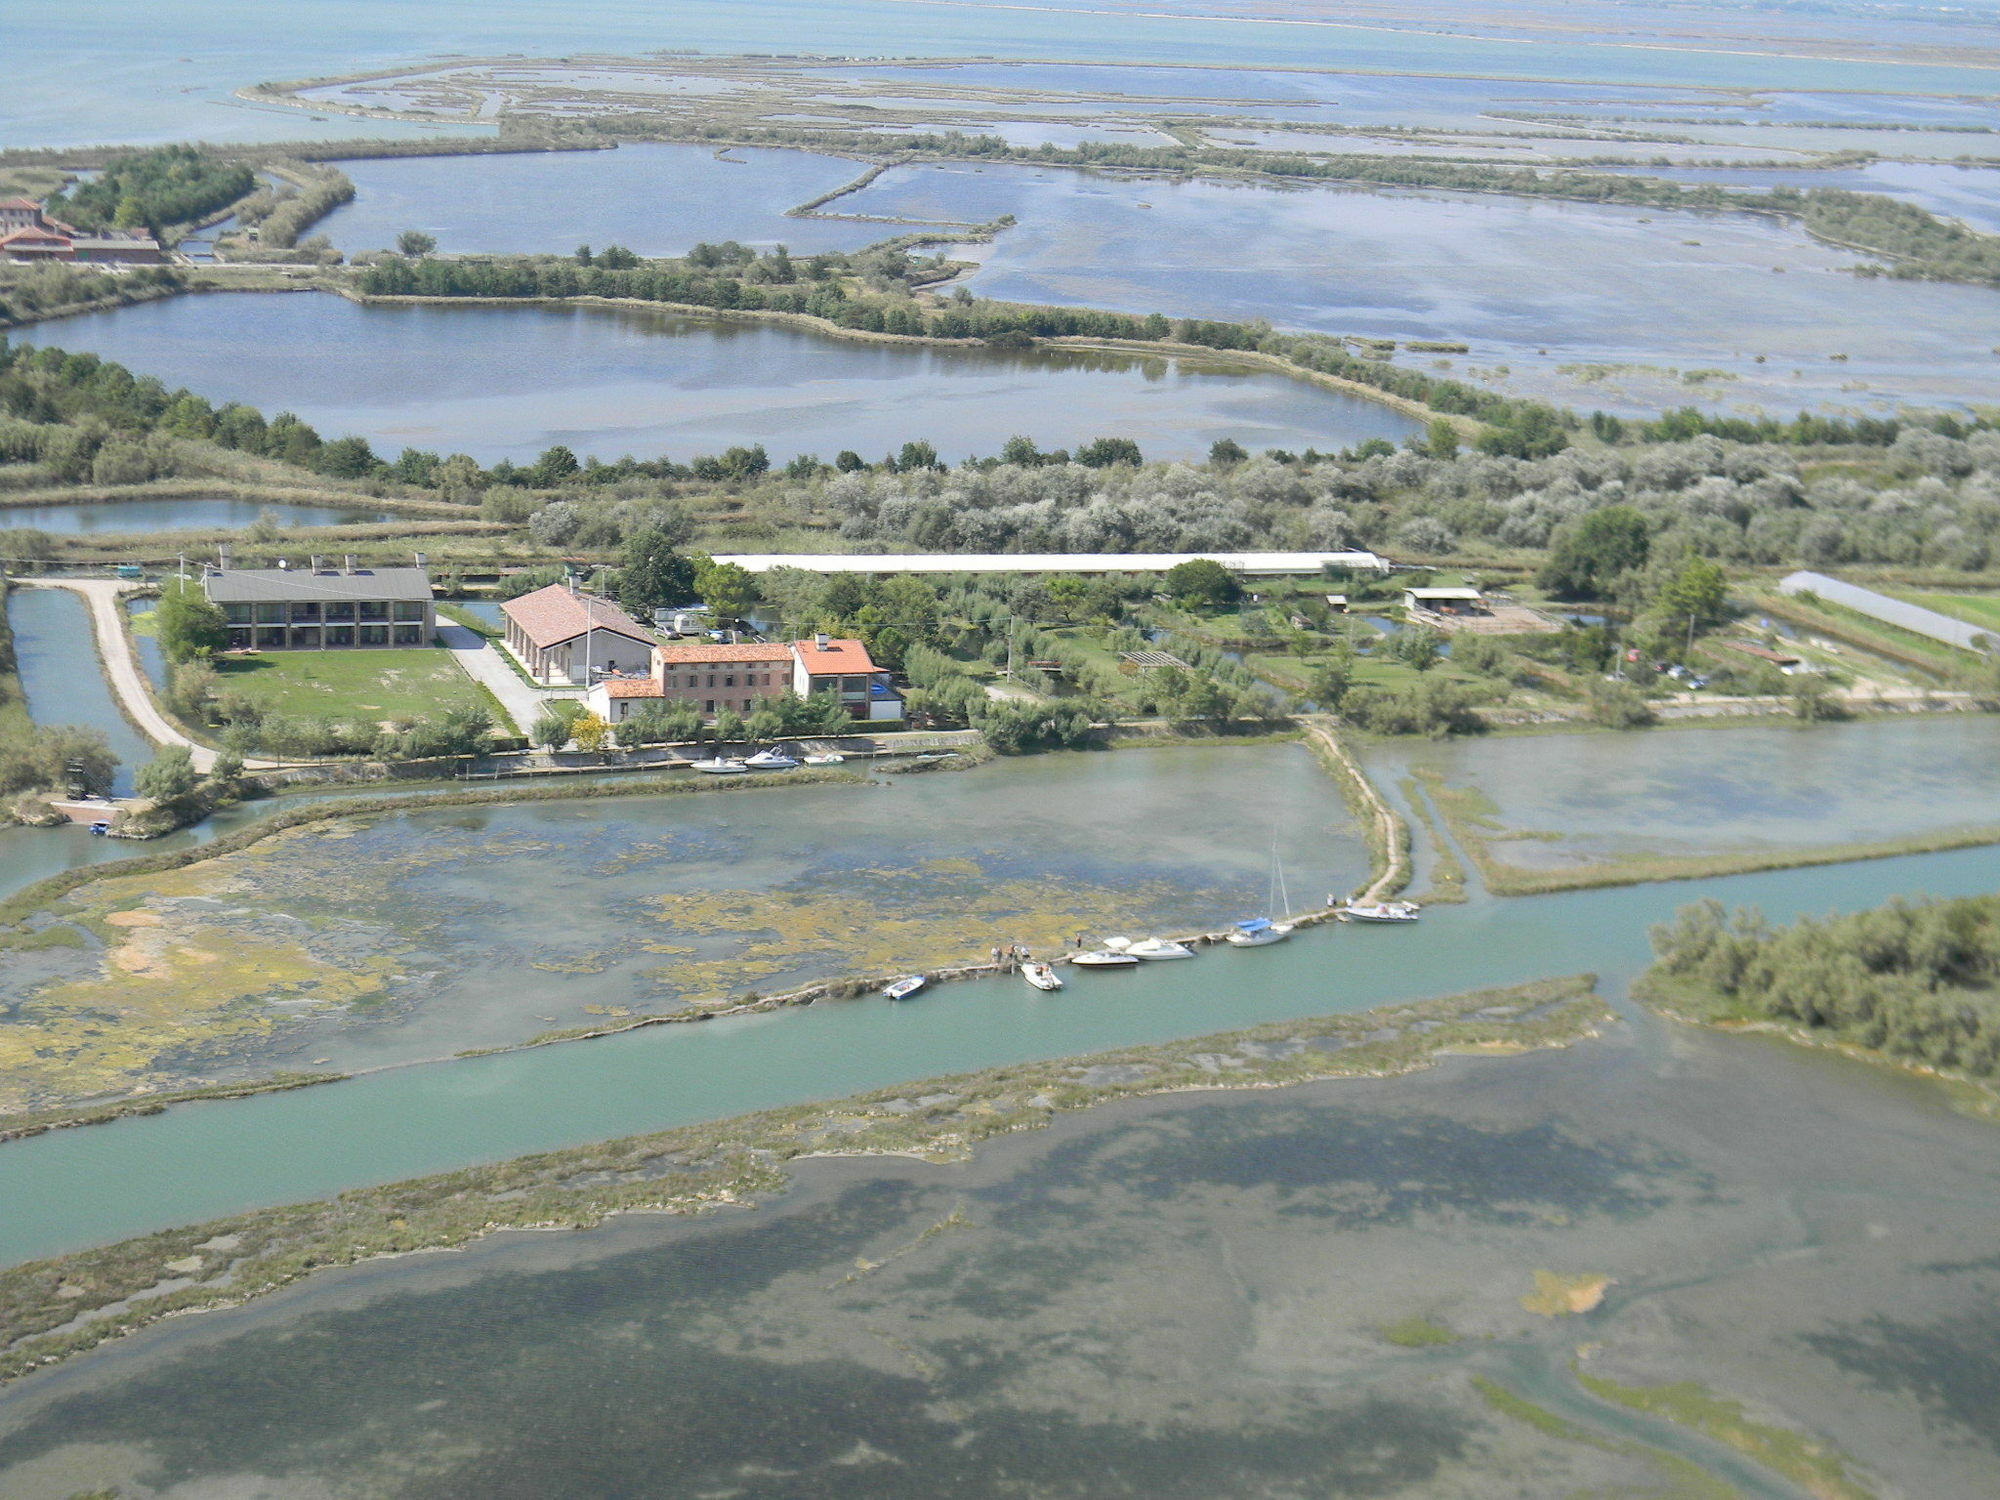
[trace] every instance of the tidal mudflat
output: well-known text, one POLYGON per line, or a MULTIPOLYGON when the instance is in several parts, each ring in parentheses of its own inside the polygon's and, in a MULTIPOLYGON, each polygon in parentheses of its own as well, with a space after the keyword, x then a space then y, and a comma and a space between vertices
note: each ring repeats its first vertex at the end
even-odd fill
MULTIPOLYGON (((968 1161, 796 1160, 790 1190, 750 1214, 624 1218, 578 1234, 503 1234, 450 1257, 407 1257, 325 1274, 242 1309, 156 1325, 0 1396, 0 1488, 27 1500, 116 1485, 127 1495, 541 1496, 561 1490, 871 1497, 1099 1493, 1387 1496, 1616 1493, 1638 1497, 1979 1496, 2000 1459, 1994 1412, 2000 1131, 1951 1113, 1928 1084, 1769 1039, 1703 1035, 1640 1016, 1595 1042, 1508 1059, 1449 1059, 1430 1073, 1114 1103, 978 1146, 968 1161)), ((206 1272, 238 1249, 218 1241, 189 1255, 206 1272)))
POLYGON ((527 462, 555 442, 588 456, 686 457, 760 443, 776 461, 807 451, 829 461, 845 448, 875 457, 915 438, 936 441, 947 460, 997 453, 1011 435, 1027 433, 1045 447, 1078 446, 1104 434, 1134 438, 1150 458, 1199 458, 1222 436, 1256 447, 1339 449, 1375 436, 1399 442, 1418 424, 1386 406, 1272 373, 1248 373, 1207 360, 1043 349, 933 348, 844 340, 785 327, 687 318, 644 308, 505 306, 365 306, 320 294, 185 297, 59 320, 17 333, 19 340, 88 351, 210 398, 296 412, 327 436, 359 434, 390 456, 404 446, 527 462))
POLYGON ((984 959, 994 945, 1057 951, 1077 934, 1211 928, 1264 909, 1274 836, 1304 905, 1365 880, 1369 860, 1345 807, 1302 746, 1280 745, 1073 755, 872 784, 759 789, 744 795, 636 797, 378 814, 289 830, 239 851, 161 874, 110 877, 79 888, 33 921, 35 946, 11 959, 0 990, 0 1113, 301 1068, 347 1070, 519 1043, 539 1034, 691 1010, 850 974, 869 976, 984 959))
POLYGON ((1384 750, 1372 763, 1376 776, 1389 783, 1414 772, 1462 841, 1485 860, 1525 878, 1600 873, 1664 862, 1731 856, 1783 858, 1787 853, 1941 838, 1963 830, 2000 829, 2000 783, 1989 773, 2000 757, 2000 723, 1979 714, 1929 719, 1542 736, 1384 750))

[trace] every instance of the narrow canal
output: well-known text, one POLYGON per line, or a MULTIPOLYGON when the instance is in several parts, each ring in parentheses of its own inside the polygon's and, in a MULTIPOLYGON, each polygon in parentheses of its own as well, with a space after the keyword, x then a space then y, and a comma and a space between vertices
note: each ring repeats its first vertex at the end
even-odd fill
POLYGON ((699 1024, 651 1028, 607 1040, 390 1070, 339 1084, 244 1100, 187 1106, 93 1128, 55 1132, 0 1147, 0 1264, 262 1205, 321 1197, 361 1185, 958 1071, 1181 1037, 1280 1019, 1363 1009, 1381 1003, 1590 969, 1615 997, 1647 959, 1647 927, 1702 896, 1763 908, 1773 919, 1875 905, 1895 895, 1980 893, 2000 885, 2000 852, 1978 849, 1810 869, 1512 900, 1477 898, 1462 907, 1433 909, 1417 928, 1320 928, 1276 949, 1211 953, 1195 961, 1121 974, 1077 975, 1062 995, 1038 997, 1014 979, 952 984, 904 1006, 871 998, 699 1024))

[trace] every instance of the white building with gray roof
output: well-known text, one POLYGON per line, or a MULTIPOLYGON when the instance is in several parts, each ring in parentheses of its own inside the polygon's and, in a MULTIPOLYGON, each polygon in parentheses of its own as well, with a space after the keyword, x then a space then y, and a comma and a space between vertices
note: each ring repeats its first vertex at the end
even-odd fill
POLYGON ((1777 587, 1786 596, 1812 595, 1878 621, 1963 649, 1976 652, 2000 650, 2000 638, 1992 631, 1917 604, 1902 600, 1816 572, 1799 571, 1785 577, 1777 587))
POLYGON ((205 594, 226 615, 231 650, 307 650, 421 647, 431 644, 435 627, 433 593, 426 569, 419 567, 362 568, 350 557, 337 569, 316 558, 310 568, 236 568, 225 564, 207 569, 202 581, 205 594))

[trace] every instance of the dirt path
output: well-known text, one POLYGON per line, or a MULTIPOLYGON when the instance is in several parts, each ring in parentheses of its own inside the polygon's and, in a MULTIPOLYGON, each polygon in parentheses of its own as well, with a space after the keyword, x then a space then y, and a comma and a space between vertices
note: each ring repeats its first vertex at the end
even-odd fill
MULTIPOLYGON (((13 580, 17 586, 67 589, 82 596, 88 607, 97 649, 106 679, 128 718, 149 739, 159 746, 175 745, 188 747, 196 770, 205 773, 213 767, 217 752, 190 739, 163 715, 152 698, 130 640, 120 598, 140 585, 109 579, 38 578, 13 580)), ((244 763, 247 769, 273 769, 286 763, 248 758, 244 763)))
POLYGON ((1360 793, 1374 826, 1376 836, 1385 852, 1385 867, 1356 900, 1363 904, 1385 901, 1405 887, 1411 875, 1404 820, 1387 803, 1337 737, 1330 721, 1319 716, 1305 720, 1309 735, 1343 766, 1360 793))

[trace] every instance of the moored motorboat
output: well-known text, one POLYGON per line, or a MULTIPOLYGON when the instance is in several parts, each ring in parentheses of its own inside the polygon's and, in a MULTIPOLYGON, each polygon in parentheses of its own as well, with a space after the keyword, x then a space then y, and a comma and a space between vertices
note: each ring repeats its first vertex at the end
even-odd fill
POLYGON ((801 761, 782 754, 775 750, 768 749, 752 755, 744 763, 749 770, 787 770, 797 768, 801 765, 801 761))
POLYGON ((891 983, 883 989, 882 993, 888 1000, 897 1001, 909 998, 925 987, 927 981, 925 976, 921 974, 906 976, 891 983))
POLYGON ((698 772, 715 775, 745 774, 749 769, 742 760, 715 758, 693 762, 693 769, 698 772))
POLYGON ((1350 903, 1337 913, 1342 920, 1375 923, 1409 923, 1419 920, 1420 908, 1415 902, 1350 903))
POLYGON ((808 754, 803 759, 803 764, 807 766, 822 766, 843 764, 845 760, 844 754, 836 753, 823 753, 819 754, 808 754))
POLYGON ((1031 962, 1024 965, 1021 972, 1026 982, 1035 989, 1046 992, 1054 992, 1063 988, 1064 982, 1056 973, 1050 964, 1039 962, 1031 962))
POLYGON ((1076 953, 1069 960, 1072 965, 1081 968, 1117 968, 1136 967, 1140 960, 1128 953, 1106 948, 1076 953))
POLYGON ((1147 938, 1133 944, 1125 951, 1137 959, 1150 961, 1194 958, 1196 954, 1193 949, 1181 943, 1169 939, 1147 938))
POLYGON ((1293 924, 1276 922, 1262 917, 1237 922, 1225 935, 1225 941, 1234 946, 1243 947, 1268 945, 1285 940, 1294 932, 1293 924))

